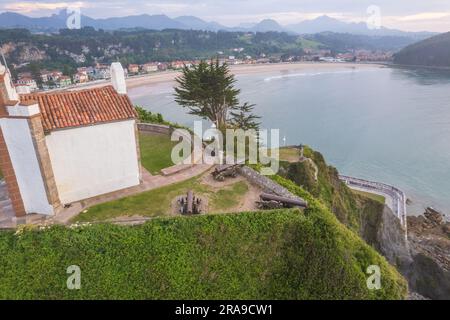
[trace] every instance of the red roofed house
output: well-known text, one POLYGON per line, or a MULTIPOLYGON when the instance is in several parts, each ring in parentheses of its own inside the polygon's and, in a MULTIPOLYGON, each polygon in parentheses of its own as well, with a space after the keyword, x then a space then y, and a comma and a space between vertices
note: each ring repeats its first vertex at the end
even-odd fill
POLYGON ((136 112, 127 95, 123 68, 118 62, 111 65, 112 84, 99 88, 68 92, 18 94, 12 86, 9 71, 0 64, 0 165, 8 187, 8 191, 16 216, 19 217, 34 213, 49 215, 56 214, 63 205, 134 186, 140 184, 139 154, 136 125, 136 112))
POLYGON ((130 64, 128 67, 128 73, 135 74, 139 73, 139 65, 135 64, 130 64))

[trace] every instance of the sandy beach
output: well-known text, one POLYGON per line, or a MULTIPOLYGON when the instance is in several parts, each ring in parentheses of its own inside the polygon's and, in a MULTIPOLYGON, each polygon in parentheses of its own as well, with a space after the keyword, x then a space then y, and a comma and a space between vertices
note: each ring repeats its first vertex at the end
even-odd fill
MULTIPOLYGON (((347 68, 358 69, 378 67, 379 68, 383 66, 375 64, 343 63, 314 63, 303 62, 299 63, 290 63, 268 64, 244 65, 240 65, 230 66, 231 71, 236 75, 265 74, 271 74, 278 73, 285 74, 305 71, 314 69, 315 70, 345 69, 347 68)), ((126 79, 128 89, 162 83, 170 83, 174 82, 175 78, 182 73, 178 71, 166 71, 156 73, 130 77, 126 79)), ((80 85, 69 89, 70 90, 78 90, 92 88, 102 86, 110 82, 108 81, 95 81, 84 85, 80 85)))

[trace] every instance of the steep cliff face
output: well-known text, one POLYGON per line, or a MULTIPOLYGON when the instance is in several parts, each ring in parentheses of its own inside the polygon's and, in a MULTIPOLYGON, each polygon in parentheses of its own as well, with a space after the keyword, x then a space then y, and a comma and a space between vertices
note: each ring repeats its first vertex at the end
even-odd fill
POLYGON ((443 215, 429 207, 423 216, 415 217, 410 217, 408 225, 409 229, 409 245, 414 261, 411 269, 410 284, 416 291, 429 298, 434 299, 450 299, 450 223, 445 221, 443 215))
POLYGON ((418 293, 422 296, 431 299, 450 299, 450 238, 443 233, 438 229, 446 230, 446 224, 435 224, 435 222, 431 222, 427 216, 414 217, 410 217, 409 228, 408 241, 405 241, 402 227, 389 208, 385 208, 378 225, 378 230, 376 240, 373 244, 376 249, 387 258, 388 261, 397 268, 404 277, 408 280, 410 291, 418 293))
POLYGON ((327 165, 321 154, 306 147, 304 155, 313 160, 319 169, 318 180, 314 179, 315 169, 306 161, 283 164, 282 175, 311 193, 329 207, 339 221, 355 231, 370 245, 383 255, 408 280, 410 291, 416 296, 423 296, 430 299, 450 299, 450 224, 446 223, 439 215, 428 210, 425 216, 420 218, 410 218, 409 225, 410 232, 407 241, 405 237, 405 232, 399 221, 388 207, 379 202, 354 193, 343 183, 339 179, 337 170, 327 165))

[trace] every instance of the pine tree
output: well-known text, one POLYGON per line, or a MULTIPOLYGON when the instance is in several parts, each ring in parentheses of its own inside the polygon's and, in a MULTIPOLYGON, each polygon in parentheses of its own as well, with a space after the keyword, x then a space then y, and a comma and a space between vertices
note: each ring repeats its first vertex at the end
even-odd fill
POLYGON ((231 118, 230 123, 231 127, 238 129, 248 130, 252 129, 257 130, 261 124, 257 120, 261 118, 253 114, 253 110, 256 105, 252 104, 244 103, 244 105, 234 108, 230 113, 231 118))
POLYGON ((246 125, 250 125, 254 118, 250 113, 254 106, 247 103, 241 106, 238 97, 240 90, 234 87, 236 81, 227 64, 220 65, 218 60, 209 63, 202 61, 197 65, 190 68, 186 66, 183 68, 182 75, 175 80, 179 85, 175 89, 175 101, 182 106, 189 109, 189 113, 211 121, 222 131, 231 126, 246 125))

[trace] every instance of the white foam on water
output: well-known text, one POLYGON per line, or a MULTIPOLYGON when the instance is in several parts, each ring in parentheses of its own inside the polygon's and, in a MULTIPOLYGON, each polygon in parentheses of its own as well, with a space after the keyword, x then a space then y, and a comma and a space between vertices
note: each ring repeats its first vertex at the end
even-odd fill
POLYGON ((298 73, 288 74, 276 76, 272 76, 264 79, 265 82, 269 82, 273 80, 281 80, 286 78, 290 78, 311 76, 316 76, 334 74, 343 74, 356 73, 361 72, 358 70, 347 70, 343 71, 324 72, 320 72, 310 73, 312 72, 306 73, 298 73))

